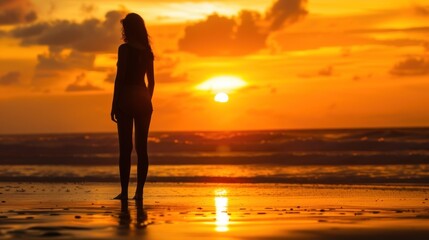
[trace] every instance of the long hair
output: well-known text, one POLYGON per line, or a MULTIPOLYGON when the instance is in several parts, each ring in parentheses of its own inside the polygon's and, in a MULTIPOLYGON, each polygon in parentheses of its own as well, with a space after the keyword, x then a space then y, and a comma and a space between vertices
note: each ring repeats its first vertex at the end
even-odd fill
POLYGON ((135 13, 128 13, 125 18, 120 21, 122 25, 122 38, 124 42, 135 41, 140 43, 152 54, 153 54, 150 42, 150 38, 147 31, 143 18, 139 15, 135 13))

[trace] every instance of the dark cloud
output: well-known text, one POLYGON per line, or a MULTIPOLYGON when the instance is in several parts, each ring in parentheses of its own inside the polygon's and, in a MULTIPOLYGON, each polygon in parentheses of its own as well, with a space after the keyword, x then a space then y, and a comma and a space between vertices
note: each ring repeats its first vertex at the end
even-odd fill
POLYGON ((51 49, 48 53, 44 54, 40 54, 37 56, 38 62, 36 66, 36 70, 55 70, 62 71, 60 70, 79 69, 86 69, 88 70, 93 69, 95 58, 95 54, 91 53, 83 53, 78 51, 72 50, 69 54, 65 54, 61 51, 51 49))
POLYGON ((226 55, 230 54, 229 51, 233 50, 231 47, 233 40, 233 31, 235 24, 236 24, 234 20, 227 17, 220 16, 217 14, 212 14, 204 21, 196 23, 190 26, 186 27, 185 32, 184 38, 180 39, 178 44, 180 49, 186 51, 200 55, 226 55))
POLYGON ((265 43, 267 38, 269 34, 263 29, 259 25, 260 20, 261 22, 261 17, 259 13, 248 11, 242 11, 239 15, 239 23, 235 30, 235 39, 233 39, 233 43, 232 48, 235 49, 235 54, 244 55, 248 53, 254 52, 259 50, 265 47, 265 43))
POLYGON ((185 36, 178 41, 179 49, 202 56, 231 55, 244 55, 252 53, 262 49, 266 46, 266 41, 271 32, 281 29, 285 24, 295 22, 308 13, 304 7, 306 0, 277 0, 271 8, 266 13, 264 18, 258 12, 254 11, 243 10, 237 16, 231 17, 221 16, 215 13, 209 16, 204 20, 191 25, 185 28, 185 36))
POLYGON ((0 25, 9 25, 23 23, 29 23, 35 21, 37 18, 37 14, 34 10, 33 6, 29 0, 0 0, 0 25))
MULTIPOLYGON (((95 55, 98 53, 116 53, 117 47, 121 41, 121 27, 119 22, 126 13, 122 11, 110 11, 105 14, 104 20, 92 18, 79 22, 64 20, 59 20, 35 23, 30 25, 16 27, 10 32, 11 36, 21 40, 21 45, 25 46, 32 45, 48 46, 49 52, 37 55, 38 64, 37 62, 34 79, 43 80, 56 79, 63 74, 65 70, 74 70, 78 69, 85 70, 104 70, 94 68, 95 55)), ((34 84, 38 85, 45 81, 40 81, 34 84)), ((76 89, 76 86, 72 85, 71 90, 76 89)))
POLYGON ((266 15, 266 19, 270 22, 270 30, 277 30, 281 28, 286 23, 292 23, 298 20, 302 17, 307 15, 308 13, 305 7, 307 0, 279 0, 275 2, 266 15))
POLYGON ((58 81, 64 74, 67 74, 67 71, 74 70, 103 70, 94 68, 95 54, 93 53, 84 53, 77 51, 73 50, 69 51, 55 49, 51 49, 46 53, 37 55, 37 63, 34 76, 33 77, 33 85, 48 85, 54 81, 58 81))
POLYGON ((37 23, 30 25, 25 26, 16 28, 11 31, 11 35, 16 38, 21 38, 21 44, 24 45, 29 45, 35 42, 34 38, 42 34, 49 27, 48 23, 43 22, 45 23, 37 23))
POLYGON ((74 82, 70 84, 66 87, 66 92, 73 92, 92 91, 98 91, 103 89, 101 88, 96 86, 87 81, 85 81, 86 75, 85 73, 80 73, 76 78, 75 82, 74 82))
POLYGON ((110 11, 105 14, 105 19, 102 21, 95 18, 88 19, 80 23, 67 20, 58 20, 50 22, 45 22, 37 23, 27 26, 17 27, 11 31, 12 36, 21 40, 21 45, 43 45, 57 49, 71 49, 83 52, 116 52, 117 46, 120 42, 121 27, 119 22, 125 14, 125 12, 119 11, 110 11))
POLYGON ((0 85, 2 86, 6 86, 18 84, 20 83, 20 72, 16 71, 12 71, 0 76, 0 85))
POLYGON ((390 73, 397 76, 412 76, 429 75, 429 59, 426 59, 422 57, 410 57, 406 59, 394 65, 395 66, 391 69, 390 73))

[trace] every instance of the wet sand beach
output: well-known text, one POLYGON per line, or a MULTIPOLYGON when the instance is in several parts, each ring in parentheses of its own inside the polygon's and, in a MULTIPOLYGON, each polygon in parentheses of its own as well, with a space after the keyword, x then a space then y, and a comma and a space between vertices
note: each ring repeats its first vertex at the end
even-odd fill
POLYGON ((157 239, 307 239, 426 239, 429 234, 429 187, 418 185, 311 185, 289 184, 231 184, 187 183, 148 183, 143 202, 110 200, 119 191, 116 183, 0 183, 0 237, 7 239, 157 239))

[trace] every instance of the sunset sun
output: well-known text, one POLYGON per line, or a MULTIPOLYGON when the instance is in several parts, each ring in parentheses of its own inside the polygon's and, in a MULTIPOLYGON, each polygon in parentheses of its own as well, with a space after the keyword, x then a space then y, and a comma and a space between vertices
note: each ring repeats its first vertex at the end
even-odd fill
POLYGON ((227 94, 223 92, 219 92, 221 93, 217 93, 215 96, 214 100, 217 102, 225 103, 228 102, 229 98, 228 94, 227 94))
POLYGON ((207 91, 211 93, 211 94, 215 94, 214 101, 222 103, 225 103, 229 101, 229 95, 239 89, 247 85, 247 84, 242 78, 235 76, 215 76, 203 82, 196 86, 197 90, 207 91))

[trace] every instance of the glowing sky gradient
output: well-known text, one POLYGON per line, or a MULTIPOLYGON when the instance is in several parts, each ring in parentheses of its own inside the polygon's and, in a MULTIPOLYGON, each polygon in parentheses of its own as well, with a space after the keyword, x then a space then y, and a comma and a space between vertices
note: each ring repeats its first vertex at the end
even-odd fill
POLYGON ((119 19, 129 12, 140 13, 146 21, 155 53, 155 81, 154 111, 151 131, 176 130, 235 130, 258 129, 322 128, 412 126, 429 126, 429 1, 382 0, 376 1, 349 0, 297 0, 181 1, 177 0, 127 1, 79 1, 11 0, 0 3, 0 133, 91 132, 112 132, 117 130, 109 118, 115 70, 117 47, 121 43, 119 19), (233 76, 243 82, 241 86, 222 90, 228 93, 229 99, 226 104, 213 101, 217 92, 201 88, 204 83, 223 76, 233 76))

